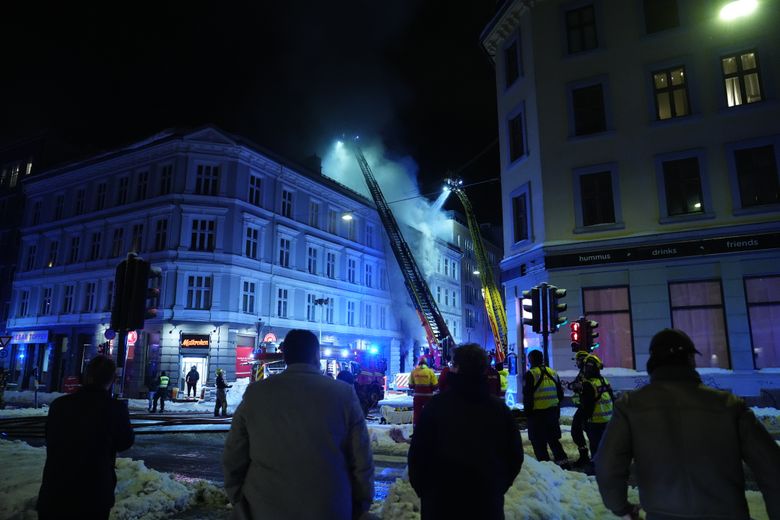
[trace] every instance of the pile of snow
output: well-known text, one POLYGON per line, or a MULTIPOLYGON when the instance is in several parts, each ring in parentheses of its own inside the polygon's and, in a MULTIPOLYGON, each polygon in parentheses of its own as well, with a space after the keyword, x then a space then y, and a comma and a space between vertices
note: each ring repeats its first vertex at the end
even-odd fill
MULTIPOLYGON (((504 514, 507 520, 518 519, 573 519, 582 520, 591 519, 616 518, 604 507, 594 478, 581 473, 562 470, 552 462, 539 462, 528 456, 523 465, 522 470, 505 496, 504 514)), ((383 519, 402 520, 418 520, 420 516, 420 502, 408 481, 397 479, 390 489, 385 501, 372 507, 372 512, 383 519)), ((752 519, 760 520, 767 519, 764 503, 760 493, 753 491, 746 491, 752 519)), ((638 503, 638 491, 630 487, 628 495, 630 502, 638 503)))
MULTIPOLYGON (((35 401, 35 391, 5 391, 3 394, 3 399, 5 403, 20 406, 28 406, 32 407, 35 401)), ((38 392, 37 397, 39 405, 50 404, 54 399, 67 394, 55 392, 38 392)))
MULTIPOLYGON (((138 519, 149 520, 167 518, 174 512, 184 510, 197 504, 209 504, 215 507, 226 507, 227 499, 222 488, 202 480, 179 481, 167 474, 146 468, 143 462, 125 458, 117 458, 117 474, 116 503, 111 513, 111 520, 138 519)), ((33 447, 21 441, 0 440, 0 460, 14 461, 13 465, 7 464, 0 466, 0 518, 11 518, 21 520, 33 520, 37 518, 35 508, 46 455, 44 447, 33 447)))

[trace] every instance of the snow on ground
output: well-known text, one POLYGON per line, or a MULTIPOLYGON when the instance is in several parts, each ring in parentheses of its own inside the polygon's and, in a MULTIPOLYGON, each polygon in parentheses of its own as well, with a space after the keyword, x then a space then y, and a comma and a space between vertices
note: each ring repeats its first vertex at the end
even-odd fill
POLYGON ((392 436, 401 436, 405 439, 409 439, 412 432, 412 424, 396 425, 391 425, 369 424, 368 427, 373 453, 377 454, 403 456, 407 455, 409 445, 404 442, 397 442, 392 436))
MULTIPOLYGON (((552 462, 539 462, 527 456, 520 473, 505 496, 504 512, 507 520, 517 519, 574 520, 616 518, 604 507, 594 478, 581 473, 562 470, 552 462)), ((407 480, 397 479, 390 489, 385 502, 372 506, 372 512, 384 520, 416 520, 420 518, 420 502, 407 480)), ((752 518, 759 520, 767 519, 764 503, 760 493, 753 491, 746 492, 752 518)), ((638 491, 632 487, 629 491, 629 500, 638 503, 638 491)))
MULTIPOLYGON (((222 488, 203 480, 179 481, 167 474, 146 468, 143 462, 125 458, 117 458, 117 476, 116 503, 111 513, 111 520, 139 519, 148 520, 167 518, 175 511, 181 511, 197 504, 209 503, 217 507, 227 507, 227 499, 222 488)), ((44 447, 33 447, 21 441, 0 440, 0 460, 14 461, 14 465, 6 464, 0 466, 0 518, 15 520, 33 520, 37 518, 35 507, 46 455, 44 447)))

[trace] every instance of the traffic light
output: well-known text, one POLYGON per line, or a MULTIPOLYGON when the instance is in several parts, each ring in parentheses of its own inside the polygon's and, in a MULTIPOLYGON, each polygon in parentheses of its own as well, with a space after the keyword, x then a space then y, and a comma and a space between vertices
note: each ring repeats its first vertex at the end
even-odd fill
POLYGON ((530 325, 533 331, 537 333, 542 332, 541 320, 542 306, 541 298, 542 293, 538 287, 535 287, 530 290, 524 290, 522 293, 522 311, 523 316, 522 321, 523 325, 530 325), (531 317, 526 317, 528 313, 531 317))
POLYGON ((599 325, 597 321, 591 320, 585 320, 586 324, 585 346, 586 348, 582 350, 592 351, 599 348, 600 344, 596 341, 599 336, 599 333, 594 331, 599 325))
POLYGON ((581 350, 587 350, 582 348, 582 344, 581 325, 580 320, 570 323, 570 330, 571 346, 572 352, 577 352, 581 350))
POLYGON ((547 300, 549 305, 549 332, 556 332, 561 325, 565 324, 567 320, 566 316, 561 315, 561 313, 567 310, 567 303, 561 303, 559 300, 565 297, 567 292, 565 289, 550 285, 551 286, 547 286, 548 296, 547 300))
POLYGON ((133 253, 129 253, 127 259, 123 261, 117 266, 115 274, 115 299, 111 317, 111 328, 118 331, 140 330, 144 328, 144 319, 156 318, 159 295, 159 284, 162 274, 160 269, 151 266, 149 262, 145 261, 133 253))

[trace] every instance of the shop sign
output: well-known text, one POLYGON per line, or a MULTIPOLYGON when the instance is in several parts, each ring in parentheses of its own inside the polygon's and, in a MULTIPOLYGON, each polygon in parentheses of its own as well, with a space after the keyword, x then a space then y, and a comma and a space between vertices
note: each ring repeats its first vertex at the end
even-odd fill
POLYGON ((31 344, 48 343, 48 330, 41 330, 37 331, 21 331, 13 333, 10 343, 13 344, 31 344))
POLYGON ((265 335, 263 339, 263 342, 270 343, 276 343, 277 341, 277 337, 274 333, 270 332, 265 335))
POLYGON ((182 334, 181 337, 180 344, 181 348, 209 348, 210 344, 210 335, 206 334, 182 334))
POLYGON ((253 352, 254 348, 251 346, 236 346, 236 361, 235 366, 236 378, 245 378, 251 376, 251 363, 254 359, 253 352))

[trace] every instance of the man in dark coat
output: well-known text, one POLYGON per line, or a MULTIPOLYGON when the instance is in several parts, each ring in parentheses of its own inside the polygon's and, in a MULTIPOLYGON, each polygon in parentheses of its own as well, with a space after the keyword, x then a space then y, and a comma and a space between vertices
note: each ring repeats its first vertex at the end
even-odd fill
POLYGON ((187 388, 187 397, 189 397, 192 390, 192 397, 197 397, 197 384, 199 380, 199 374, 197 370, 196 366, 192 365, 191 369, 187 374, 185 378, 187 388))
POLYGON ((409 480, 422 503, 421 516, 424 520, 441 518, 449 520, 457 518, 503 519, 504 495, 520 471, 524 457, 521 439, 517 424, 503 401, 489 394, 486 378, 487 357, 483 349, 475 344, 466 344, 454 350, 454 370, 448 376, 450 389, 433 397, 424 409, 413 434, 408 456, 409 480))
POLYGON ((615 405, 596 457, 596 476, 604 504, 618 516, 638 518, 638 507, 627 501, 627 485, 632 459, 636 464, 636 476, 641 504, 650 520, 692 519, 696 518, 746 520, 750 518, 745 495, 744 461, 752 471, 764 498, 769 518, 780 519, 780 448, 741 399, 730 393, 705 386, 695 369, 695 356, 698 352, 688 335, 678 329, 664 329, 652 338, 647 366, 651 383, 636 391, 624 393, 615 405))
POLYGON ((110 358, 99 356, 89 362, 84 375, 84 384, 76 393, 58 398, 51 403, 46 426, 46 438, 47 454, 37 505, 40 520, 68 518, 107 520, 115 501, 114 494, 116 483, 115 462, 117 452, 128 449, 134 443, 134 435, 129 418, 127 402, 112 399, 108 391, 115 377, 115 364, 110 358))

